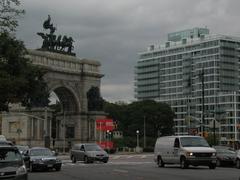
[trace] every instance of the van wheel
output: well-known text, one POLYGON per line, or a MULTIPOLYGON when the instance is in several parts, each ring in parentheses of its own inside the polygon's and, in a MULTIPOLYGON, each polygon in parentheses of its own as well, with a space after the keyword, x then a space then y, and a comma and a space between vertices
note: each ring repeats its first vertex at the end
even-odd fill
POLYGON ((84 156, 84 162, 85 164, 89 163, 89 160, 87 156, 84 156))
POLYGON ((71 157, 72 163, 76 163, 76 158, 73 156, 71 157))
POLYGON ((218 159, 217 158, 216 165, 216 166, 220 167, 221 165, 221 161, 218 159))
POLYGON ((157 163, 158 167, 164 167, 165 164, 164 163, 161 157, 158 157, 157 163))
POLYGON ((181 169, 185 169, 188 168, 189 165, 188 164, 185 157, 181 157, 180 161, 180 165, 181 169))
POLYGON ((238 158, 236 161, 236 168, 240 169, 240 160, 238 158))
POLYGON ((211 163, 209 166, 209 169, 215 169, 216 168, 216 164, 215 163, 211 163))

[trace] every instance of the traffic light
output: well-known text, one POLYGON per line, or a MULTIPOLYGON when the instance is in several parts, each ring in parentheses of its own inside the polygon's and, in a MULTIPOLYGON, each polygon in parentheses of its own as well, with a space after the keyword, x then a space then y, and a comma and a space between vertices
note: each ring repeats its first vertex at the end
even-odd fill
POLYGON ((202 132, 199 132, 198 135, 203 137, 206 138, 208 137, 208 132, 206 131, 202 132))
POLYGON ((203 132, 203 137, 206 138, 208 137, 208 132, 206 131, 203 132))

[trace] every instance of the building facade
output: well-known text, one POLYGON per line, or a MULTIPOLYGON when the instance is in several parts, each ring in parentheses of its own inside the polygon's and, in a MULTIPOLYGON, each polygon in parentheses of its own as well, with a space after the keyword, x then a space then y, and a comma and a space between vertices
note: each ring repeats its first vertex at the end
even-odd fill
POLYGON ((159 45, 151 45, 146 51, 139 53, 139 59, 135 68, 135 96, 138 100, 151 99, 169 104, 175 113, 175 134, 188 134, 191 128, 197 128, 198 132, 215 132, 219 138, 221 143, 228 143, 232 141, 238 141, 240 137, 238 130, 240 122, 240 103, 239 86, 240 81, 239 58, 240 38, 230 36, 210 34, 208 28, 195 28, 168 34, 168 41, 159 45))

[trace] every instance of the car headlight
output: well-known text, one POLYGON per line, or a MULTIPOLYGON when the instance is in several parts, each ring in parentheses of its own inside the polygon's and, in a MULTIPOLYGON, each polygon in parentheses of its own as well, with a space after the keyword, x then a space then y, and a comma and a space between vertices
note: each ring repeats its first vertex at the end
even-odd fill
POLYGON ((195 155, 191 152, 187 152, 186 155, 188 156, 192 156, 195 155))
POLYGON ((60 159, 56 159, 57 164, 58 163, 61 163, 61 160, 60 159))
POLYGON ((216 156, 216 153, 212 153, 212 156, 216 156))
POLYGON ((42 164, 43 162, 43 160, 41 159, 35 159, 34 158, 33 163, 42 164))
POLYGON ((19 167, 16 172, 17 175, 22 175, 27 173, 27 171, 25 165, 24 165, 20 167, 19 167))

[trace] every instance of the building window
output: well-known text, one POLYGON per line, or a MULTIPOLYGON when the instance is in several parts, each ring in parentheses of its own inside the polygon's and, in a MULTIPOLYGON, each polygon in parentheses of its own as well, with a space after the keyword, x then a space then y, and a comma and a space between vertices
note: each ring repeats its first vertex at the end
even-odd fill
POLYGON ((16 133, 18 128, 19 128, 19 122, 9 122, 9 133, 16 133))
POLYGON ((75 128, 73 127, 67 127, 66 130, 66 138, 74 138, 74 136, 75 128))

